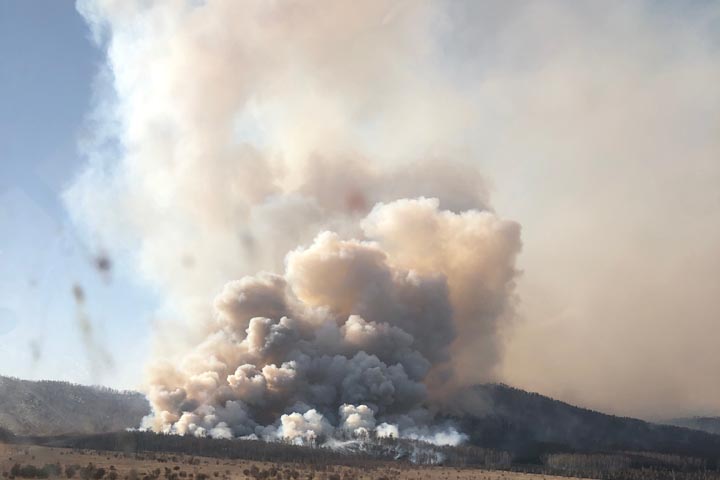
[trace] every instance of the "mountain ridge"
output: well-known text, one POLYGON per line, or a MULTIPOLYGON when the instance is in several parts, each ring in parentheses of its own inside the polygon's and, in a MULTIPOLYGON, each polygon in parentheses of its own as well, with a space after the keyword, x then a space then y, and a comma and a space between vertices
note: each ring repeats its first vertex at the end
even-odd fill
POLYGON ((661 425, 634 418, 616 416, 576 406, 538 394, 502 384, 487 384, 473 386, 460 393, 455 402, 456 406, 447 414, 457 421, 463 431, 469 434, 471 443, 481 447, 502 449, 533 460, 545 454, 557 452, 588 452, 649 451, 696 456, 715 459, 720 453, 720 435, 690 429, 679 426, 661 425))
MULTIPOLYGON (((439 416, 454 423, 467 435, 472 446, 509 452, 516 458, 529 462, 540 462, 545 455, 563 452, 589 453, 594 452, 623 452, 642 451, 686 455, 716 460, 720 453, 720 435, 677 426, 656 424, 633 418, 615 416, 573 405, 536 393, 498 383, 477 385, 458 392, 453 399, 438 412, 439 416)), ((55 381, 32 381, 0 376, 0 428, 19 436, 45 436, 69 434, 95 434, 115 432, 137 427, 151 409, 146 398, 138 392, 113 390, 105 387, 93 387, 55 381)))
POLYGON ((720 416, 694 416, 690 417, 683 417, 660 421, 658 423, 703 431, 714 434, 720 434, 720 416))
POLYGON ((70 433, 97 433, 121 430, 139 425, 142 418, 150 412, 149 405, 143 394, 131 391, 120 391, 98 386, 87 386, 52 380, 33 381, 4 376, 0 376, 0 427, 17 435, 52 435, 70 433))

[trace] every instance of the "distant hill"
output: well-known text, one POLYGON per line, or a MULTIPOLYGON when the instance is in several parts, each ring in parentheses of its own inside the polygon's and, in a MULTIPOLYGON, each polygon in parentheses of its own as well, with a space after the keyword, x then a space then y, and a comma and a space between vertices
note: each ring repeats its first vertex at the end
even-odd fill
POLYGON ((687 418, 677 418, 662 422, 660 423, 681 427, 708 432, 714 434, 720 434, 720 417, 689 417, 687 418))
POLYGON ((528 461, 538 461, 543 454, 557 452, 592 452, 649 451, 687 455, 716 460, 720 452, 720 436, 676 426, 658 425, 635 419, 613 416, 578 407, 538 394, 499 384, 486 384, 472 387, 457 395, 453 402, 454 407, 447 413, 460 424, 462 431, 469 433, 471 443, 478 446, 506 450, 528 461))
MULTIPOLYGON (((699 457, 709 460, 708 465, 715 465, 720 455, 720 436, 679 426, 659 425, 635 419, 613 416, 578 407, 538 394, 499 384, 486 384, 468 388, 454 396, 441 415, 455 422, 469 437, 469 444, 479 447, 509 452, 515 461, 540 463, 547 454, 563 452, 589 453, 594 452, 651 452, 699 457)), ((18 435, 92 434, 118 431, 137 426, 150 409, 144 396, 135 392, 120 392, 101 387, 90 387, 52 381, 33 382, 0 376, 0 438, 4 428, 18 435)), ((708 429, 714 423, 707 419, 684 420, 683 426, 702 426, 708 429)))
POLYGON ((150 412, 149 404, 143 395, 135 392, 121 392, 102 387, 90 387, 55 381, 41 381, 35 382, 0 376, 0 429, 6 429, 17 435, 55 435, 67 433, 97 433, 122 430, 139 426, 142 418, 150 412))

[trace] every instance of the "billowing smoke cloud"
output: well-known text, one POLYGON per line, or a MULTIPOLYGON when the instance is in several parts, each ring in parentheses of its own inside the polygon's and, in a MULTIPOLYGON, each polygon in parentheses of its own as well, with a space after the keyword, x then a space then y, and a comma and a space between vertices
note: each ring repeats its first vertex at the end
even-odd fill
POLYGON ((337 233, 320 232, 311 245, 288 253, 284 276, 266 273, 228 283, 215 301, 215 317, 208 322, 206 336, 178 363, 153 366, 149 394, 155 410, 145 425, 159 431, 226 437, 251 436, 317 443, 339 434, 357 438, 397 435, 443 443, 457 443, 462 437, 449 426, 434 426, 428 406, 428 389, 440 388, 445 391, 462 381, 455 373, 466 367, 453 361, 469 357, 469 344, 456 339, 468 335, 492 337, 500 306, 507 301, 518 242, 518 225, 500 220, 491 213, 471 211, 460 214, 440 210, 437 201, 422 198, 377 205, 361 224, 365 240, 343 240, 337 233), (460 285, 471 280, 481 286, 472 297, 460 285), (389 253, 399 244, 409 243, 401 256, 389 253), (431 380, 432 371, 442 372, 431 380))
POLYGON ((135 1, 80 1, 78 6, 109 56, 98 82, 98 101, 87 146, 89 165, 68 191, 67 199, 77 222, 115 257, 132 256, 143 279, 166 299, 156 334, 155 357, 172 365, 160 380, 151 380, 158 425, 195 425, 219 435, 253 422, 280 431, 282 415, 297 413, 312 425, 314 409, 336 430, 342 425, 342 399, 331 405, 289 405, 289 398, 262 412, 252 405, 267 392, 269 379, 285 378, 295 353, 281 349, 264 354, 268 365, 215 359, 217 342, 230 352, 246 341, 253 316, 253 335, 298 338, 298 355, 342 355, 351 366, 361 350, 390 368, 400 364, 410 383, 424 385, 426 397, 405 424, 380 404, 356 402, 373 410, 376 434, 432 424, 425 411, 442 387, 496 378, 594 408, 646 417, 718 412, 717 354, 720 228, 718 222, 720 71, 717 2, 525 2, 425 1, 135 1), (516 279, 517 225, 494 216, 488 191, 499 211, 524 224, 523 276, 516 279), (323 284, 324 270, 354 272, 343 281, 323 284), (342 339, 343 349, 321 353, 331 333, 342 339), (512 322, 516 280, 523 322, 512 322), (232 297, 244 289, 254 292, 239 305, 232 297), (232 401, 214 396, 233 386, 232 401), (492 175, 494 186, 485 183, 477 168, 492 175), (415 296, 426 302, 412 314, 415 296), (367 284, 378 274, 377 292, 367 284), (387 358, 391 344, 403 347, 387 358), (430 330, 446 322, 448 330, 430 330))
POLYGON ((457 159, 445 140, 465 111, 464 101, 441 72, 421 76, 439 56, 439 6, 417 2, 273 2, 259 1, 151 2, 80 2, 78 7, 108 50, 106 94, 97 111, 101 134, 90 143, 90 166, 67 193, 78 220, 105 246, 134 255, 144 279, 161 291, 166 302, 163 314, 179 319, 159 327, 156 356, 150 367, 147 388, 154 412, 143 425, 158 431, 218 437, 285 438, 295 442, 322 443, 331 439, 397 435, 445 444, 459 443, 464 437, 451 426, 434 422, 434 402, 462 385, 493 378, 500 359, 502 326, 512 315, 516 257, 520 248, 520 226, 497 216, 489 206, 486 188, 474 165, 457 159))

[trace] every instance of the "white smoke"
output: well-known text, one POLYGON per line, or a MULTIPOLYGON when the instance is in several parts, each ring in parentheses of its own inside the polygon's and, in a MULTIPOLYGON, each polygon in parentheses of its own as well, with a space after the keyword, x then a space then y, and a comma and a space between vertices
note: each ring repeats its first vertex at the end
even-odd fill
POLYGON ((434 65, 438 59, 441 7, 432 2, 282 2, 217 0, 152 2, 103 0, 79 2, 79 8, 108 52, 107 71, 115 98, 98 106, 111 140, 93 146, 90 165, 68 192, 68 199, 79 222, 108 248, 133 256, 144 279, 164 294, 166 314, 178 319, 159 328, 155 358, 148 369, 147 391, 154 410, 143 426, 159 431, 200 436, 266 438, 316 444, 333 437, 405 436, 439 444, 456 444, 465 438, 450 425, 435 422, 433 404, 456 387, 491 378, 500 358, 502 325, 512 314, 516 256, 520 248, 520 225, 500 218, 490 208, 482 178, 470 163, 450 161, 452 140, 468 114, 463 97, 434 65))
POLYGON ((281 425, 278 432, 278 436, 282 438, 289 439, 296 443, 308 442, 313 443, 317 442, 319 436, 321 438, 329 435, 332 431, 332 427, 326 419, 313 408, 302 414, 296 412, 289 414, 285 414, 281 416, 281 425))
POLYGON ((356 406, 345 404, 340 407, 341 427, 349 432, 355 437, 366 438, 369 434, 369 432, 375 428, 375 421, 373 409, 365 405, 356 406))

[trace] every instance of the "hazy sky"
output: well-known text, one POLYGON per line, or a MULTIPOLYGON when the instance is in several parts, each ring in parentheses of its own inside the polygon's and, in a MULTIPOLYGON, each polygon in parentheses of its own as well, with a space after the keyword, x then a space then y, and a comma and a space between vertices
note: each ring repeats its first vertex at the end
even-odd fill
POLYGON ((71 0, 49 1, 25 1, 1 0, 0 6, 0 373, 28 378, 54 378, 86 383, 106 383, 129 387, 137 384, 144 354, 143 332, 147 330, 149 295, 128 283, 116 267, 107 279, 93 268, 95 257, 103 252, 92 251, 76 238, 60 196, 83 163, 77 149, 86 126, 84 119, 90 108, 94 78, 103 55, 91 42, 88 28, 71 0), (73 287, 79 284, 87 294, 87 314, 96 329, 94 336, 105 345, 114 358, 115 367, 94 371, 89 362, 78 323, 73 287))
MULTIPOLYGON (((358 135, 380 157, 423 147, 425 134, 481 169, 496 213, 523 226, 517 290, 518 316, 506 331, 502 378, 508 383, 602 410, 645 417, 720 413, 720 68, 720 3, 711 1, 639 2, 448 2, 437 45, 432 45, 431 64, 419 63, 420 84, 404 93, 373 90, 376 62, 393 66, 394 49, 343 66, 363 80, 347 88, 360 98, 378 102, 384 118, 358 135), (417 92, 447 100, 413 98, 417 92), (456 90, 461 100, 433 86, 456 90)), ((81 148, 86 139, 99 136, 93 106, 108 98, 108 80, 94 80, 105 62, 105 51, 93 43, 89 28, 72 1, 0 0, 0 373, 31 378, 54 378, 130 387, 143 383, 142 370, 161 302, 147 277, 159 272, 110 244, 112 267, 109 273, 94 268, 109 230, 96 227, 97 239, 74 227, 61 197, 90 161, 81 148), (78 307, 72 286, 81 285, 87 301, 78 307), (91 321, 92 335, 82 328, 85 317, 91 321)), ((116 29, 121 34, 112 63, 133 94, 134 63, 135 34, 157 40, 115 3, 116 29)), ((183 58, 140 52, 179 70, 152 77, 161 86, 185 75, 213 75, 215 67, 181 70, 183 58)), ((242 117, 234 128, 259 145, 271 139, 242 117)), ((282 137, 280 141, 311 144, 325 130, 305 130, 301 140, 282 137)), ((259 118, 276 119, 275 104, 260 105, 259 118)), ((139 94, 152 110, 168 100, 139 94)), ((109 203, 95 205, 95 226, 105 216, 109 203)), ((233 91, 219 89, 216 109, 221 109, 233 91)), ((331 108, 315 115, 343 123, 331 108)), ((289 96, 293 108, 305 112, 301 99, 289 96)), ((363 51, 377 46, 363 39, 355 53, 363 51)), ((402 18, 403 9, 389 9, 388 18, 402 18)), ((87 8, 87 21, 100 23, 87 8)), ((161 275, 175 276, 175 270, 159 270, 161 275)), ((342 62, 328 55, 327 64, 342 62)))

